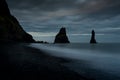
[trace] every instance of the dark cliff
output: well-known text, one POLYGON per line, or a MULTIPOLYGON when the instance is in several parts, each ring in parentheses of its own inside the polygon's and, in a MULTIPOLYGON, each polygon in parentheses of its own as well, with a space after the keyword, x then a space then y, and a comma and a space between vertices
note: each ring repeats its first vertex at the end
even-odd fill
POLYGON ((61 28, 58 34, 56 35, 54 43, 70 43, 70 41, 69 41, 67 36, 66 33, 66 28, 61 28))
POLYGON ((10 15, 10 12, 7 4, 5 0, 0 0, 0 15, 10 15))
POLYGON ((8 41, 23 42, 35 42, 35 41, 32 36, 25 32, 15 17, 11 15, 10 11, 7 4, 5 0, 1 0, 0 3, 0 41, 8 41))

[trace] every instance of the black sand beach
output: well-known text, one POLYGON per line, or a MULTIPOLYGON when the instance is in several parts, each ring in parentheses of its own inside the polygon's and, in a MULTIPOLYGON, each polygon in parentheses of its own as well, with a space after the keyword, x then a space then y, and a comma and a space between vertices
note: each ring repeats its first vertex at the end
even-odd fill
POLYGON ((0 47, 0 70, 1 76, 0 78, 6 80, 88 80, 87 78, 83 77, 76 73, 72 71, 61 65, 63 63, 67 61, 69 60, 67 60, 55 57, 50 56, 39 50, 31 47, 25 46, 28 44, 13 43, 15 44, 1 44, 0 47))

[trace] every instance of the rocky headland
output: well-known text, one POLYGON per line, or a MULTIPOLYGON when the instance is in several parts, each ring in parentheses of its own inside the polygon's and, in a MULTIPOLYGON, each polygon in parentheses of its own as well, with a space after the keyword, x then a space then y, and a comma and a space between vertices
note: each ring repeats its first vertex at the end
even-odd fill
POLYGON ((15 17, 11 14, 7 4, 5 0, 1 0, 0 3, 0 42, 4 42, 2 41, 7 42, 11 41, 14 42, 26 42, 30 43, 31 42, 35 42, 35 41, 31 35, 25 32, 15 17))

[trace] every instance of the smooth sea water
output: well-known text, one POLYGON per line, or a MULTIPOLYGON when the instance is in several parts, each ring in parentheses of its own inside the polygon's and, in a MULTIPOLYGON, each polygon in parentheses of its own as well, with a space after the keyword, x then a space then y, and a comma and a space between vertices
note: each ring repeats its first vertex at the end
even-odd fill
POLYGON ((71 44, 31 44, 30 46, 37 48, 45 52, 49 55, 70 59, 72 60, 68 63, 64 63, 63 65, 76 72, 77 72, 83 76, 86 76, 90 78, 94 78, 96 80, 120 80, 120 43, 103 43, 95 44, 79 43, 75 43, 71 44))

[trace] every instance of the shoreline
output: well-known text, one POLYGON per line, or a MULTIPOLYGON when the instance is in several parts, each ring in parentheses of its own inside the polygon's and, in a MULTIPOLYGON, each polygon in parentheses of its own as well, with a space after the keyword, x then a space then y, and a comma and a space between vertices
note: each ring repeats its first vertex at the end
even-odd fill
POLYGON ((61 65, 63 63, 69 61, 69 60, 64 59, 56 57, 51 56, 46 54, 38 49, 31 47, 26 46, 26 44, 21 44, 14 43, 16 44, 1 44, 0 47, 0 61, 1 65, 0 68, 2 76, 7 76, 2 79, 22 80, 20 79, 24 80, 28 79, 33 80, 41 80, 39 79, 46 80, 91 80, 84 77, 83 77, 77 73, 66 68, 65 66, 61 65))

